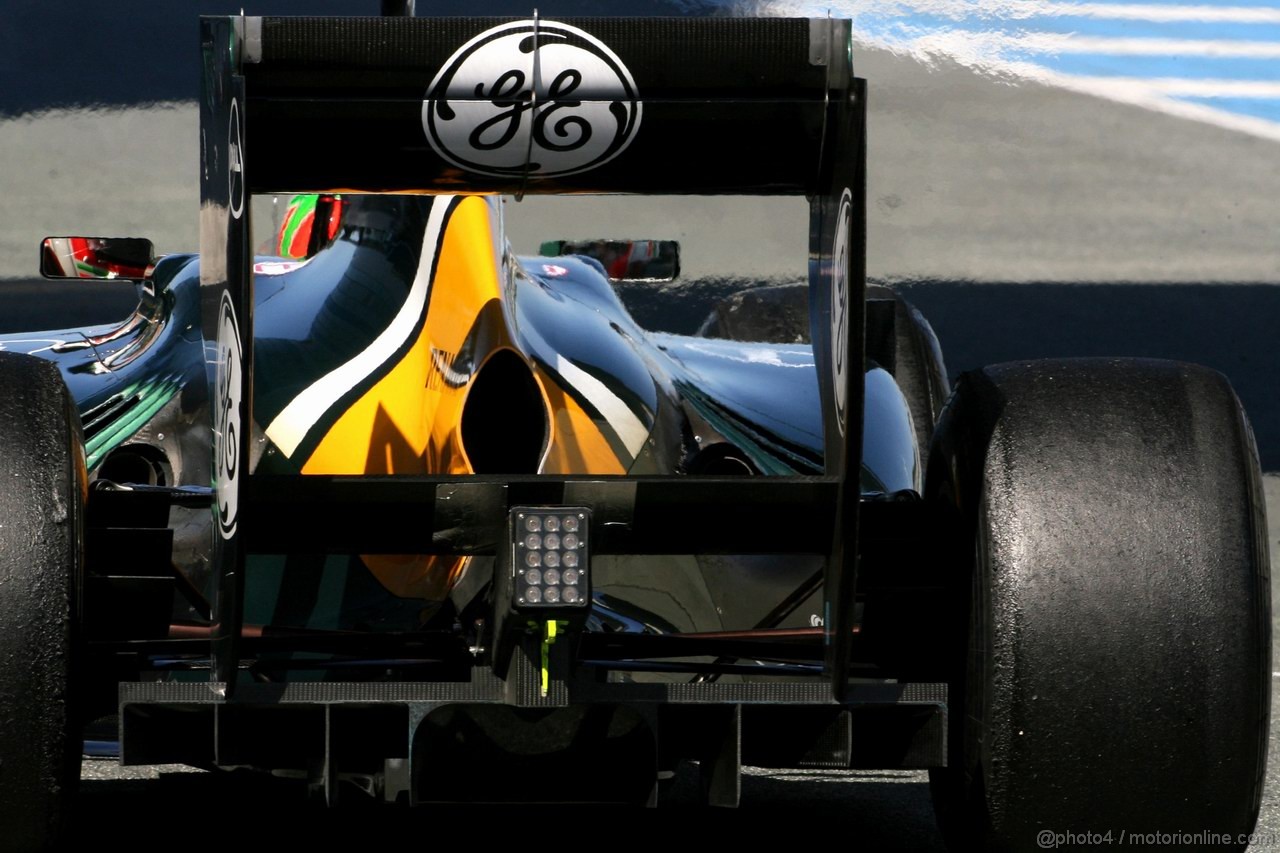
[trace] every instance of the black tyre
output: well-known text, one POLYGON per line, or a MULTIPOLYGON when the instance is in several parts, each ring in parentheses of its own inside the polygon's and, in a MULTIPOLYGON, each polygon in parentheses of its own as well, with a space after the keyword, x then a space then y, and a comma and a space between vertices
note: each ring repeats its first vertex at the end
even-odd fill
POLYGON ((81 748, 73 700, 74 613, 78 597, 86 474, 78 416, 56 366, 32 357, 0 353, 0 566, 0 848, 16 850, 42 850, 56 845, 78 783, 81 748))
POLYGON ((1270 604, 1265 520, 1257 458, 1248 421, 1224 376, 1203 368, 1171 362, 1087 359, 1000 365, 963 376, 940 422, 928 476, 928 496, 957 511, 958 597, 969 605, 952 630, 950 767, 931 778, 941 827, 955 849, 1033 850, 1117 846, 1241 849, 1257 818, 1263 784, 1270 703, 1270 604))
POLYGON ((883 285, 868 285, 867 290, 867 356, 893 375, 908 404, 917 438, 922 466, 927 466, 928 452, 935 425, 951 392, 940 345, 935 332, 921 312, 894 289, 883 285))

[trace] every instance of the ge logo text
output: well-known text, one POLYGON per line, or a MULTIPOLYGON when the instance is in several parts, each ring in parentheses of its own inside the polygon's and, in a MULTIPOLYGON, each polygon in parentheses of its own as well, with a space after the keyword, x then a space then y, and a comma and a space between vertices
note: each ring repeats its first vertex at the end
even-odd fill
POLYGON ((547 178, 574 174, 598 167, 617 156, 629 145, 640 125, 642 107, 631 73, 608 47, 585 31, 558 22, 525 20, 495 27, 471 39, 450 57, 432 82, 422 109, 422 122, 431 146, 441 158, 466 171, 490 176, 547 178))

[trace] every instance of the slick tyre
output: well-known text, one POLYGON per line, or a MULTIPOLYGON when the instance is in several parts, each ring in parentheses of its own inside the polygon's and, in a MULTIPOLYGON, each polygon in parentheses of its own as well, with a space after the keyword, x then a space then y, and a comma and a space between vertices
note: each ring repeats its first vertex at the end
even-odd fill
POLYGON ((0 502, 0 849, 25 851, 56 847, 78 782, 81 750, 73 701, 74 614, 78 596, 86 475, 79 420, 56 366, 33 357, 0 353, 0 502))
POLYGON ((1227 380, 1211 370, 1174 362, 1086 359, 998 365, 963 376, 939 424, 925 491, 955 522, 958 617, 950 629, 949 767, 930 778, 940 825, 954 850, 1026 851, 1142 845, 1178 849, 1240 849, 1256 823, 1262 790, 1270 703, 1270 611, 1266 530, 1258 465, 1249 424, 1227 380))

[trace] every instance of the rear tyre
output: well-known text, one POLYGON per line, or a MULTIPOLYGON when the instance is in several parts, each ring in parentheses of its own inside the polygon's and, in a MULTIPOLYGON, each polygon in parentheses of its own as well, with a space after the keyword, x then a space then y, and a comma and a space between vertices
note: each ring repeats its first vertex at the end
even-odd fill
POLYGON ((86 474, 79 420, 56 366, 33 357, 0 353, 0 502, 0 824, 4 849, 33 850, 56 846, 78 783, 81 748, 73 702, 74 617, 82 550, 82 524, 86 474))
POLYGON ((969 603, 951 629, 950 767, 931 776, 939 823, 953 848, 1029 851, 1133 844, 1238 850, 1256 822, 1262 790, 1270 705, 1270 612, 1266 528, 1257 459, 1248 422, 1225 377, 1203 368, 1170 362, 1089 359, 1001 365, 964 375, 939 424, 925 491, 957 521, 958 596, 969 603))

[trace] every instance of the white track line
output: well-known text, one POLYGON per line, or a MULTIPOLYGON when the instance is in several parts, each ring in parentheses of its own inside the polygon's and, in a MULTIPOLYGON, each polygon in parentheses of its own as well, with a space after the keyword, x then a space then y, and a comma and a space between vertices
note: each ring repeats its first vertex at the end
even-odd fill
MULTIPOLYGON (((1081 17, 1146 21, 1163 23, 1180 22, 1250 23, 1280 23, 1280 8, 1256 7, 1172 6, 1138 4, 1072 3, 1046 3, 1039 14, 1061 17, 1081 17)), ((1030 4, 1033 10, 1037 4, 1030 4)))
POLYGON ((1171 94, 1194 95, 1190 91, 1174 92, 1162 90, 1160 85, 1150 85, 1150 81, 1128 78, 1090 77, 1057 74, 1040 69, 1038 74, 1029 78, 1058 87, 1118 102, 1131 104, 1173 116, 1210 124, 1226 129, 1280 142, 1280 123, 1261 118, 1241 114, 1209 105, 1176 100, 1171 94))
POLYGON ((1108 77, 1093 78, 1106 81, 1111 85, 1125 87, 1141 87, 1168 96, 1254 98, 1267 99, 1280 98, 1280 81, 1256 80, 1233 80, 1211 79, 1108 77))
POLYGON ((980 53, 988 57, 1020 53, 1063 54, 1093 54, 1117 56, 1188 56, 1222 58, 1280 59, 1280 42, 1145 38, 1112 38, 1041 32, 1027 32, 1014 35, 996 32, 934 32, 903 40, 903 46, 911 49, 952 54, 980 53))
POLYGON ((824 3, 819 0, 782 0, 778 2, 751 2, 725 3, 738 12, 789 17, 825 17, 829 9, 833 17, 866 17, 882 21, 894 18, 909 18, 914 15, 930 15, 958 20, 1024 20, 1043 17, 1085 18, 1145 21, 1163 23, 1190 22, 1236 23, 1280 23, 1280 8, 1200 5, 1172 6, 1141 3, 1116 4, 1091 3, 1035 2, 1031 0, 991 0, 978 4, 970 0, 833 0, 824 3))
POLYGON ((1208 105, 1177 100, 1177 96, 1276 98, 1276 82, 1268 80, 1224 81, 1192 81, 1070 75, 1054 72, 1030 60, 1030 55, 1050 53, 1094 53, 1126 55, 1280 59, 1280 42, 1080 37, 1065 34, 991 31, 977 32, 944 31, 912 16, 937 15, 981 26, 1046 16, 1112 18, 1162 22, 1193 21, 1252 23, 1280 23, 1280 8, 1266 7, 1162 6, 1140 3, 1124 4, 1041 2, 1029 0, 988 0, 980 4, 965 0, 727 0, 723 4, 733 12, 770 16, 854 18, 853 38, 858 44, 914 58, 930 67, 945 59, 1014 85, 1025 81, 1038 82, 1280 142, 1280 123, 1208 105), (1012 59, 1020 50, 1027 59, 1012 59))
MULTIPOLYGON (((928 65, 936 65, 939 60, 953 61, 980 73, 1015 85, 1025 82, 1036 82, 1208 124, 1274 141, 1280 141, 1280 123, 1207 105, 1176 100, 1171 92, 1140 78, 1120 78, 1062 74, 1027 60, 1004 59, 1007 38, 985 39, 954 33, 891 43, 860 36, 855 29, 854 38, 858 43, 912 57, 928 65)), ((1262 85, 1253 96, 1263 97, 1268 81, 1255 81, 1262 85)), ((1192 92, 1178 92, 1187 96, 1192 92)))

